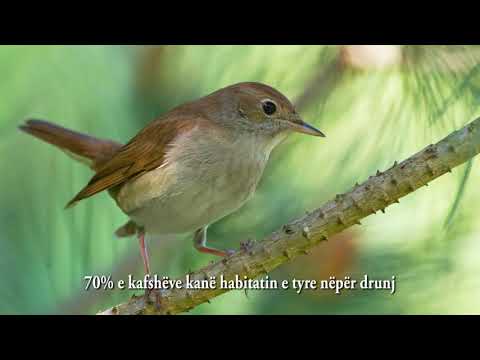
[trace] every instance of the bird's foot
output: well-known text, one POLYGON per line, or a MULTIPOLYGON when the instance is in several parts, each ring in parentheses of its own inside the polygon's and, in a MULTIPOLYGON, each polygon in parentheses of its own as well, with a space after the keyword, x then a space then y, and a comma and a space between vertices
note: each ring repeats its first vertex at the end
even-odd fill
POLYGON ((161 310, 162 306, 162 295, 159 289, 145 289, 145 294, 144 296, 146 305, 147 304, 154 304, 157 311, 161 310), (152 294, 154 298, 152 301, 152 294))
POLYGON ((246 241, 242 241, 240 244, 240 248, 242 251, 249 252, 253 249, 255 242, 255 240, 253 239, 247 239, 246 241))
POLYGON ((223 256, 227 257, 232 255, 236 253, 237 252, 233 249, 228 249, 226 250, 225 251, 225 255, 223 256))

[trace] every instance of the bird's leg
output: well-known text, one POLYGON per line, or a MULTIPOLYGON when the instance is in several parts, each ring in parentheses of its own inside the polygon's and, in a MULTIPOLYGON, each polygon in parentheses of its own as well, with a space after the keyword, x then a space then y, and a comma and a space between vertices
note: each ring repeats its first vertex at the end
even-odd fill
POLYGON ((148 251, 147 245, 145 241, 145 234, 144 230, 139 230, 138 233, 138 237, 141 254, 144 266, 144 269, 145 275, 150 275, 150 265, 148 251))
POLYGON ((206 246, 207 238, 207 226, 204 227, 196 231, 194 235, 194 245, 197 250, 203 253, 212 254, 217 256, 224 257, 231 255, 236 251, 232 250, 221 250, 214 248, 206 246))
MULTIPOLYGON (((138 237, 140 249, 141 254, 144 266, 145 275, 151 275, 150 268, 150 264, 148 250, 147 243, 145 239, 145 232, 142 228, 138 232, 138 237)), ((158 289, 145 289, 145 302, 149 302, 151 293, 154 292, 155 298, 155 303, 158 310, 161 304, 161 295, 158 289)))

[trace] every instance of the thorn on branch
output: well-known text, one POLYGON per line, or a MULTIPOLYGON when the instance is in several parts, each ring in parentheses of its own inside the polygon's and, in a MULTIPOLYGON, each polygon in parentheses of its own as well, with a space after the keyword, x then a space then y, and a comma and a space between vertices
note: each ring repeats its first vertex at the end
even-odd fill
POLYGON ((434 145, 432 144, 431 144, 427 147, 426 152, 429 153, 435 153, 436 151, 436 149, 434 145))
POLYGON ((294 233, 295 232, 291 225, 287 224, 283 226, 283 229, 286 234, 290 235, 294 233))

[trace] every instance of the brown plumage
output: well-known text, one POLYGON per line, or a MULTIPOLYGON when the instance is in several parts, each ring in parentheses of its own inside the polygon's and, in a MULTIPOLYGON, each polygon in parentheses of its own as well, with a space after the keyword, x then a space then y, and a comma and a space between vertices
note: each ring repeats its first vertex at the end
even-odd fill
POLYGON ((109 192, 123 212, 129 216, 129 222, 115 232, 119 236, 129 236, 137 232, 146 274, 150 271, 145 235, 158 236, 191 232, 195 232, 194 241, 195 248, 202 252, 226 257, 231 252, 207 246, 207 226, 240 208, 253 194, 260 180, 272 150, 292 132, 302 133, 315 136, 324 136, 322 132, 303 121, 290 101, 278 91, 266 85, 252 82, 232 85, 202 98, 177 107, 150 123, 125 145, 85 135, 44 121, 30 120, 20 127, 23 131, 56 146, 76 158, 88 163, 95 173, 89 182, 66 206, 72 206, 79 201, 105 190, 109 192))
MULTIPOLYGON (((167 145, 173 140, 178 131, 186 130, 193 125, 192 119, 187 118, 182 121, 174 121, 177 117, 172 117, 166 121, 159 119, 151 123, 135 136, 130 142, 123 146, 119 143, 113 141, 100 139, 76 132, 42 120, 28 120, 20 129, 59 148, 79 160, 88 164, 96 173, 85 187, 67 204, 67 208, 74 206, 77 202, 105 190, 111 189, 150 170, 162 165, 167 145)), ((111 192, 114 197, 116 191, 111 192)))
POLYGON ((191 122, 186 120, 184 121, 165 121, 159 124, 156 121, 150 124, 139 133, 128 143, 118 151, 114 155, 111 159, 98 168, 96 174, 84 188, 68 203, 67 207, 73 206, 77 202, 104 190, 109 189, 129 180, 141 175, 145 172, 159 167, 163 162, 167 145, 172 141, 179 129, 191 126, 191 122))

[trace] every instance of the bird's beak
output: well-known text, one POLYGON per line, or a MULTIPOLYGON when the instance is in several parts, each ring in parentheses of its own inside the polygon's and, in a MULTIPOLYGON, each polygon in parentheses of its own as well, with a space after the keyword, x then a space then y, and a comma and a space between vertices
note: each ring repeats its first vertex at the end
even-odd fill
POLYGON ((311 125, 305 122, 302 119, 298 118, 294 120, 296 121, 290 121, 289 123, 291 130, 297 132, 315 136, 323 137, 327 136, 322 132, 311 125))

